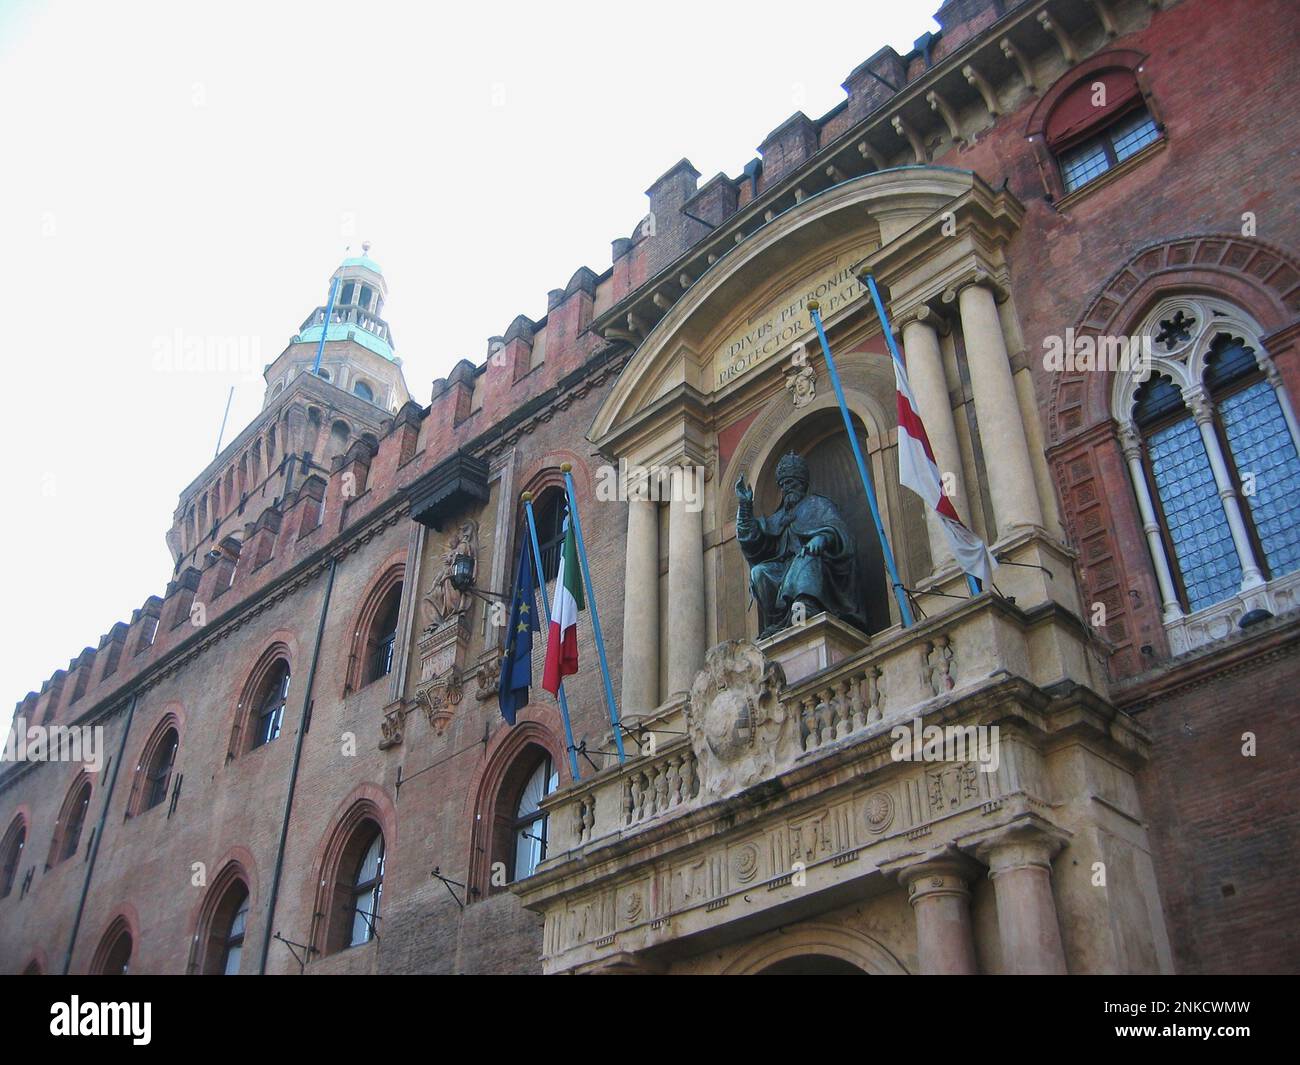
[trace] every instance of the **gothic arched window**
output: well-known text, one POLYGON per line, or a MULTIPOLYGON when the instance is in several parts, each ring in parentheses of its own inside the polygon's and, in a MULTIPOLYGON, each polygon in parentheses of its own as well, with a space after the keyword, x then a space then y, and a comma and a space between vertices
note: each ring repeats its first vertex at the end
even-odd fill
POLYGON ((1261 370, 1253 350, 1240 338, 1221 332, 1211 344, 1203 379, 1209 392, 1236 479, 1240 484, 1265 575, 1271 579, 1300 568, 1300 505, 1300 458, 1275 387, 1261 370))
POLYGON ((1242 313, 1215 299, 1175 297, 1159 303, 1136 335, 1150 346, 1150 371, 1116 374, 1115 411, 1160 586, 1166 625, 1179 626, 1172 634, 1175 654, 1212 638, 1205 626, 1186 627, 1181 620, 1226 603, 1234 621, 1255 610, 1275 611, 1278 583, 1300 570, 1300 432, 1277 370, 1258 345, 1259 329, 1242 313))

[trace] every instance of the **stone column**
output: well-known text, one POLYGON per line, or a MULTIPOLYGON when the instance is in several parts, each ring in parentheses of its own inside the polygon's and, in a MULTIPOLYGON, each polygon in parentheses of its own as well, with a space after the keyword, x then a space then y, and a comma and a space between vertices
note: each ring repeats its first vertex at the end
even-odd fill
POLYGON ((1129 467, 1145 532, 1155 568, 1162 601, 1164 623, 1169 623, 1183 616, 1156 515, 1141 455, 1140 437, 1132 426, 1124 426, 1120 431, 1121 448, 1129 467))
POLYGON ((974 870, 971 863, 947 858, 920 862, 900 870, 899 878, 907 887, 915 921, 920 973, 928 975, 971 975, 977 972, 970 912, 970 893, 967 885, 974 870))
POLYGON ((989 865, 989 875, 994 884, 1004 971, 1010 974, 1051 975, 1067 972, 1051 881, 1051 860, 1065 842, 1061 835, 1036 826, 1012 826, 994 835, 978 848, 979 855, 989 865))
POLYGON ((659 552, 657 503, 646 498, 631 498, 628 507, 624 601, 624 627, 621 707, 624 715, 645 714, 659 704, 659 552))
POLYGON ((975 406, 999 540, 1005 538, 1017 526, 1043 526, 1043 519, 1028 451, 1028 443, 1010 367, 1009 357, 993 293, 986 278, 979 277, 960 288, 957 297, 975 406))
POLYGON ((1213 422, 1212 405, 1204 386, 1197 385, 1183 394, 1192 412, 1203 441, 1242 570, 1241 591, 1264 585, 1263 575, 1255 557, 1253 546, 1248 535, 1237 497, 1213 422))
POLYGON ((695 509, 682 500, 674 498, 669 505, 669 564, 667 588, 667 628, 669 644, 667 694, 689 691, 695 675, 703 666, 706 640, 702 507, 695 509))
POLYGON ((1297 422, 1297 418, 1287 393, 1280 370, 1270 358, 1263 362, 1261 367, 1270 385, 1274 390, 1275 396, 1287 424, 1293 442, 1298 452, 1300 452, 1300 426, 1297 422))
MULTIPOLYGON (((941 475, 952 475, 954 494, 950 497, 962 520, 968 520, 969 516, 960 452, 936 326, 938 317, 928 308, 923 306, 905 320, 902 331, 908 377, 941 475)), ((928 507, 926 511, 932 559, 936 570, 952 562, 953 556, 936 514, 928 507)))

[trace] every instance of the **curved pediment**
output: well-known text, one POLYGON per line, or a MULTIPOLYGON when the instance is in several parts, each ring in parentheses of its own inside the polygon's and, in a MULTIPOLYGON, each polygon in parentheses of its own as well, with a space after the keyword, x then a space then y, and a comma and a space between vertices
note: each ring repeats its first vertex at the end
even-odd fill
POLYGON ((802 342, 813 328, 805 304, 814 295, 821 301, 823 317, 828 323, 866 297, 851 267, 977 187, 988 190, 973 172, 933 166, 912 166, 881 171, 846 181, 808 198, 769 221, 713 264, 648 332, 596 416, 588 437, 602 446, 618 436, 667 393, 685 385, 705 398, 739 387, 746 372, 802 342))

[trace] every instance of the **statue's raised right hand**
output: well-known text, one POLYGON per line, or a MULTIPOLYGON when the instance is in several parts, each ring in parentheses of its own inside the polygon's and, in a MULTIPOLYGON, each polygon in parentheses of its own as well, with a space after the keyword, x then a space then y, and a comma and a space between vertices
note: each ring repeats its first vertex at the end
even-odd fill
POLYGON ((753 489, 746 484, 743 471, 736 481, 735 488, 736 494, 739 500, 748 503, 752 503, 753 499, 753 489))

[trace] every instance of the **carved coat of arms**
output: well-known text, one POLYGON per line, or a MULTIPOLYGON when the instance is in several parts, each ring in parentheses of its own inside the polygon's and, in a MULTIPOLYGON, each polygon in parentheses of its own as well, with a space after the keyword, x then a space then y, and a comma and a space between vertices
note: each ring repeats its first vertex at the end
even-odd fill
POLYGON ((718 645, 708 651, 704 668, 695 676, 686 713, 689 734, 699 767, 702 791, 711 798, 723 797, 753 785, 795 759, 800 751, 797 715, 787 710, 777 695, 786 682, 781 664, 765 659, 759 649, 747 641, 732 640, 718 645))

